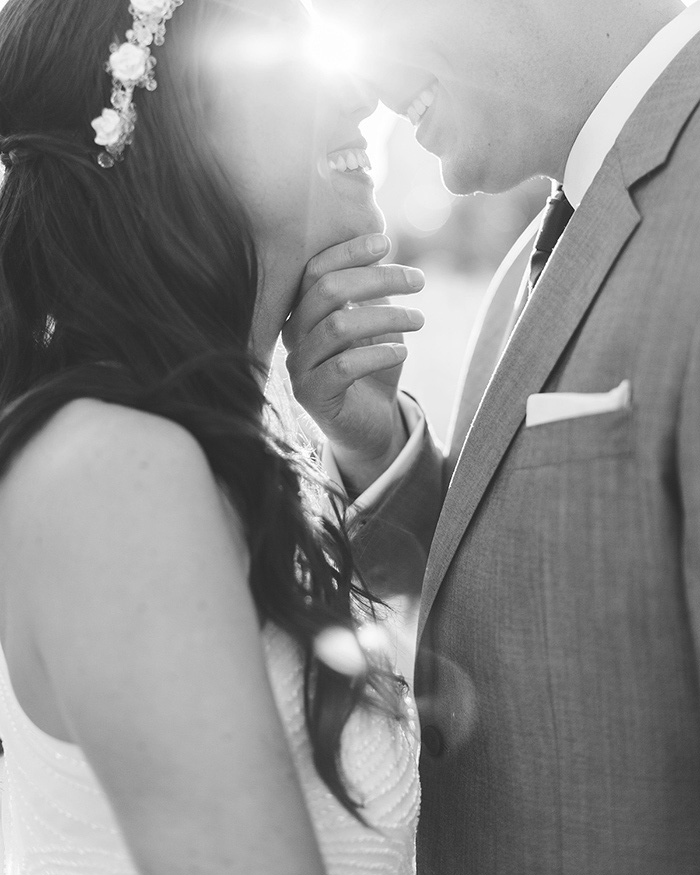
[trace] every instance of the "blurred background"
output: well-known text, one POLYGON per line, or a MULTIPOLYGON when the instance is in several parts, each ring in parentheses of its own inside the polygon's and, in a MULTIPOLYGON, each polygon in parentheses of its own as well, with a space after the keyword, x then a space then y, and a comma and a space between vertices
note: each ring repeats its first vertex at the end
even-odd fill
POLYGON ((419 398, 438 436, 445 439, 460 375, 466 343, 490 281, 501 260, 520 234, 543 206, 551 188, 550 180, 534 179, 505 194, 456 197, 447 192, 441 181, 439 161, 420 147, 414 139, 412 125, 380 105, 374 115, 363 124, 363 134, 367 138, 377 190, 377 199, 386 216, 388 234, 394 244, 389 259, 421 268, 426 273, 426 288, 408 302, 425 312, 426 324, 422 331, 406 337, 409 353, 402 381, 403 387, 419 398))

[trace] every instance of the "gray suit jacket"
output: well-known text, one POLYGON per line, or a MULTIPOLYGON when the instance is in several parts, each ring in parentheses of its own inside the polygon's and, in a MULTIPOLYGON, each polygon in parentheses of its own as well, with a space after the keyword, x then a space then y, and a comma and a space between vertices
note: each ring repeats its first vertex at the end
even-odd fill
MULTIPOLYGON (((450 456, 457 461, 429 555, 423 591, 416 683, 424 737, 422 760, 423 806, 419 837, 419 875, 687 875, 700 872, 700 105, 700 38, 693 40, 654 86, 623 131, 557 247, 482 397, 505 323, 504 294, 496 296, 469 369, 450 456), (632 385, 632 409, 525 428, 526 399, 535 392, 607 392, 626 378, 632 385)), ((394 517, 408 530, 406 490, 423 497, 441 492, 434 449, 427 439, 416 477, 389 497, 369 530, 394 517)))

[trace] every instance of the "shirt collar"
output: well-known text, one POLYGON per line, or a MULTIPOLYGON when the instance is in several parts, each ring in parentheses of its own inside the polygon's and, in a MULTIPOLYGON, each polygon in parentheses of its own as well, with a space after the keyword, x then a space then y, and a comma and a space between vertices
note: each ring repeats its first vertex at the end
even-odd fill
POLYGON ((656 80, 690 40, 700 32, 700 0, 696 0, 659 31, 645 47, 624 70, 607 91, 584 125, 574 143, 565 168, 563 186, 568 199, 574 208, 578 207, 609 152, 629 118, 656 80))

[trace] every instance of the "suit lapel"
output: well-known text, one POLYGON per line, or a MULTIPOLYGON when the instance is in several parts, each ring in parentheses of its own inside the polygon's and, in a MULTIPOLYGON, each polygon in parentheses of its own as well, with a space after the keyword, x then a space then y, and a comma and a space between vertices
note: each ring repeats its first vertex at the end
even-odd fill
POLYGON ((648 174, 664 164, 668 159, 678 138, 690 115, 700 103, 700 35, 696 35, 686 46, 652 87, 621 133, 616 144, 625 183, 629 188, 648 174))
POLYGON ((594 299, 614 261, 639 222, 639 217, 623 182, 620 164, 614 149, 608 157, 588 198, 575 214, 540 279, 536 291, 524 312, 500 360, 473 421, 451 482, 439 521, 428 561, 419 624, 420 635, 440 584, 459 544, 508 447, 525 417, 527 396, 540 391, 594 299))

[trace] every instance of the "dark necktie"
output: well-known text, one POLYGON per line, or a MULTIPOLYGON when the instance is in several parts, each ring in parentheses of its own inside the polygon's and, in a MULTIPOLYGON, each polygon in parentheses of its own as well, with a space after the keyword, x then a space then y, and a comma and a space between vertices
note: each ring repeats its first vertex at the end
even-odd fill
POLYGON ((540 276, 556 244, 567 225, 573 214, 574 210, 564 194, 562 186, 557 186, 547 202, 545 213, 530 257, 527 285, 527 298, 531 295, 540 276))
POLYGON ((555 186, 548 201, 529 261, 527 270, 523 278, 501 346, 499 357, 506 345, 533 291, 556 244, 573 214, 573 208, 566 198, 562 186, 555 186))

